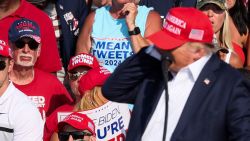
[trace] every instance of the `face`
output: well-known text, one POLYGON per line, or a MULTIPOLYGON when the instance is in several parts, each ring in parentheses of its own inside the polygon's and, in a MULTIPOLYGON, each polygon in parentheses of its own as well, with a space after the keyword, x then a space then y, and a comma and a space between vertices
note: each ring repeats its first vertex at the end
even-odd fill
POLYGON ((237 0, 226 0, 226 3, 228 7, 228 9, 230 9, 235 5, 236 1, 237 0))
POLYGON ((80 131, 77 129, 69 125, 65 125, 63 132, 59 132, 58 136, 59 136, 60 141, 95 141, 94 136, 92 136, 92 133, 90 131, 86 130, 80 131))
POLYGON ((34 40, 33 39, 24 37, 25 38, 22 38, 13 43, 11 43, 11 45, 13 48, 13 57, 15 64, 19 65, 20 66, 26 67, 30 67, 34 66, 37 60, 37 59, 40 55, 40 44, 39 44, 34 40))
POLYGON ((68 73, 69 78, 69 82, 71 89, 74 94, 74 95, 79 96, 80 96, 80 93, 78 89, 79 83, 80 78, 87 73, 87 71, 91 68, 85 67, 78 67, 73 70, 69 72, 68 73))
POLYGON ((215 33, 220 32, 218 31, 222 28, 225 18, 226 15, 224 10, 220 9, 217 5, 213 4, 207 4, 200 9, 203 13, 207 15, 209 19, 212 24, 213 29, 215 33))
POLYGON ((8 83, 9 79, 8 81, 8 74, 11 70, 13 66, 13 62, 11 59, 11 62, 8 58, 0 56, 0 87, 1 89, 4 85, 4 84, 8 83))
POLYGON ((173 57, 173 61, 169 68, 170 68, 170 70, 174 72, 178 72, 181 68, 185 67, 199 59, 205 55, 205 49, 200 47, 204 46, 204 45, 200 43, 185 43, 179 47, 169 52, 171 53, 173 57))

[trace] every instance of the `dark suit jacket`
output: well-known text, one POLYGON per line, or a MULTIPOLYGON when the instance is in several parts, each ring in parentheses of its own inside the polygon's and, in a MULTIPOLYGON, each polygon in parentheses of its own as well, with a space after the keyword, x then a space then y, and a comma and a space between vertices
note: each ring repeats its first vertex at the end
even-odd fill
MULTIPOLYGON (((171 141, 242 141, 250 141, 250 94, 249 85, 239 72, 222 61, 214 54, 205 65, 193 87, 177 125, 171 137, 171 141), (203 80, 207 79, 211 82, 207 84, 203 80)), ((161 63, 157 60, 145 53, 144 49, 137 54, 130 57, 126 60, 118 67, 107 81, 103 87, 103 93, 105 97, 112 101, 135 104, 129 126, 127 137, 126 141, 140 141, 144 131, 155 109, 164 88, 163 76, 161 70, 161 63)))

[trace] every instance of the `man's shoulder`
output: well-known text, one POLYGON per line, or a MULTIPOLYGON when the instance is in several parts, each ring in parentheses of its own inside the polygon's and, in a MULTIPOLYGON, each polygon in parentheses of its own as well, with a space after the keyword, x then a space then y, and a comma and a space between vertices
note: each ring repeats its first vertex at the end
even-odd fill
POLYGON ((32 4, 28 3, 30 2, 24 1, 23 0, 23 4, 19 7, 22 8, 30 8, 26 10, 28 11, 25 11, 31 14, 37 14, 41 15, 45 15, 47 14, 32 4))
POLYGON ((35 68, 34 71, 35 71, 35 75, 36 79, 41 80, 39 81, 44 80, 50 83, 51 85, 52 81, 54 83, 61 83, 57 78, 56 76, 48 72, 46 72, 42 70, 35 68))
POLYGON ((65 93, 66 89, 62 83, 60 82, 56 76, 50 73, 43 71, 39 69, 35 68, 34 71, 35 69, 35 74, 34 83, 31 84, 34 85, 38 85, 42 84, 42 86, 40 87, 47 88, 53 88, 53 90, 59 90, 61 91, 62 89, 65 93))
POLYGON ((11 83, 9 86, 9 90, 10 89, 7 93, 9 93, 6 95, 9 95, 9 99, 10 99, 8 104, 16 110, 16 112, 19 111, 18 109, 22 110, 27 108, 27 110, 28 112, 30 108, 31 109, 36 108, 36 107, 28 97, 27 95, 22 92, 18 89, 11 83))
POLYGON ((24 8, 22 15, 26 17, 26 18, 30 18, 30 19, 35 21, 39 24, 40 23, 45 23, 49 21, 50 21, 50 19, 48 15, 43 11, 39 9, 33 5, 25 1, 24 1, 22 6, 21 7, 23 10, 24 8))
POLYGON ((234 81, 242 79, 244 79, 242 75, 238 70, 234 68, 230 65, 221 60, 216 56, 214 54, 204 67, 203 71, 208 71, 206 70, 213 72, 214 72, 215 75, 221 79, 225 79, 234 81))

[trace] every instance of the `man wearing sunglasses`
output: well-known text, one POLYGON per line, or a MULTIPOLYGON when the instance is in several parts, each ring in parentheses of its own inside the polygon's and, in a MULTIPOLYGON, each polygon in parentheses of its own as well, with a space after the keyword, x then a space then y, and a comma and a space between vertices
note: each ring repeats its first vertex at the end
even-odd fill
POLYGON ((0 15, 0 25, 1 29, 0 31, 2 38, 3 39, 7 41, 8 39, 8 30, 9 28, 13 22, 21 17, 28 18, 36 22, 40 26, 41 32, 41 53, 40 57, 37 61, 35 67, 47 72, 54 73, 60 70, 61 70, 62 65, 61 64, 60 58, 57 46, 55 35, 53 26, 51 21, 47 14, 42 11, 31 4, 25 0, 0 0, 0 8, 1 6, 0 15))
POLYGON ((37 23, 28 19, 23 18, 18 20, 14 21, 9 30, 9 43, 13 51, 13 56, 14 64, 13 69, 10 73, 10 78, 13 82, 16 87, 27 95, 28 95, 30 99, 34 102, 39 109, 42 116, 44 120, 58 107, 64 104, 74 102, 64 86, 56 77, 51 74, 47 72, 42 71, 34 67, 37 60, 40 55, 41 47, 41 39, 40 28, 37 23))
MULTIPOLYGON (((81 113, 75 112, 71 113, 71 114, 64 118, 64 120, 58 123, 58 134, 59 141, 96 141, 95 132, 95 126, 92 120, 86 115, 81 113)), ((57 141, 58 139, 52 139, 52 141, 57 141)))
POLYGON ((9 79, 8 73, 12 70, 13 65, 13 61, 11 58, 11 54, 10 49, 6 42, 0 39, 0 140, 3 141, 42 141, 43 129, 43 122, 38 110, 32 103, 25 94, 18 90, 9 79))

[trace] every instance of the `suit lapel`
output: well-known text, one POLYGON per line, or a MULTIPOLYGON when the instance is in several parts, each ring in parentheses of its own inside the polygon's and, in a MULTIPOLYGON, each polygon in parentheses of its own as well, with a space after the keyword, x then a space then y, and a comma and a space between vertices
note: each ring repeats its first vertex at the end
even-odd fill
POLYGON ((179 136, 180 134, 185 127, 192 118, 192 117, 203 102, 206 97, 207 96, 210 89, 212 87, 216 80, 215 74, 215 70, 218 68, 219 64, 220 61, 218 61, 219 59, 217 56, 213 55, 209 60, 202 70, 194 86, 186 103, 180 118, 172 136, 172 138, 180 137, 179 136))
POLYGON ((127 141, 140 141, 142 136, 151 117, 157 105, 159 99, 162 93, 164 87, 163 82, 160 78, 159 76, 158 79, 148 79, 143 82, 142 86, 142 90, 136 99, 137 99, 136 102, 138 105, 134 107, 132 114, 132 117, 130 121, 129 128, 132 131, 128 132, 128 134, 126 140, 127 141))
POLYGON ((164 88, 163 81, 159 82, 158 84, 152 83, 147 86, 149 88, 145 93, 152 95, 150 96, 145 96, 145 98, 143 102, 143 108, 148 110, 143 110, 142 115, 142 124, 143 126, 142 131, 144 132, 146 128, 146 127, 150 120, 157 106, 159 100, 162 94, 164 88))

